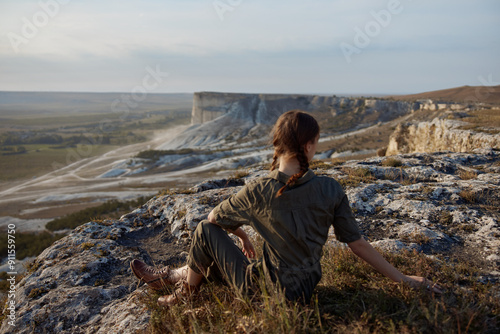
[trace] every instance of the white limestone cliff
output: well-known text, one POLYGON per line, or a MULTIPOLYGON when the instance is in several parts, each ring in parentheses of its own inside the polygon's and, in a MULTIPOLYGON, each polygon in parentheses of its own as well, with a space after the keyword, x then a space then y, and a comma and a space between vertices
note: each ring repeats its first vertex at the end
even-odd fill
POLYGON ((314 95, 273 94, 250 94, 207 92, 194 93, 191 122, 191 126, 171 140, 161 145, 156 149, 205 148, 227 148, 242 144, 253 145, 262 145, 267 141, 270 128, 281 114, 289 110, 298 109, 313 113, 319 119, 328 119, 332 122, 337 122, 335 117, 350 113, 354 114, 357 121, 346 122, 344 131, 353 130, 360 126, 367 126, 396 119, 401 116, 407 115, 419 110, 436 110, 440 108, 457 108, 457 105, 442 103, 438 105, 431 101, 399 101, 388 99, 381 99, 357 97, 345 97, 314 95))
POLYGON ((419 152, 436 152, 441 151, 464 152, 470 152, 476 149, 500 149, 500 134, 492 134, 479 131, 465 130, 461 129, 462 126, 468 124, 463 122, 436 118, 431 122, 422 122, 414 124, 399 124, 390 138, 387 150, 386 155, 390 155, 419 152))
POLYGON ((436 103, 431 100, 407 101, 398 101, 390 99, 380 99, 357 97, 345 97, 314 95, 274 94, 251 94, 204 92, 198 92, 193 95, 192 124, 200 124, 208 122, 226 114, 230 113, 235 117, 250 120, 256 123, 273 123, 277 116, 290 109, 299 109, 307 111, 328 111, 334 114, 339 114, 347 112, 379 112, 383 114, 395 114, 402 115, 420 110, 434 110, 447 109, 454 110, 465 109, 467 106, 451 103, 436 103))

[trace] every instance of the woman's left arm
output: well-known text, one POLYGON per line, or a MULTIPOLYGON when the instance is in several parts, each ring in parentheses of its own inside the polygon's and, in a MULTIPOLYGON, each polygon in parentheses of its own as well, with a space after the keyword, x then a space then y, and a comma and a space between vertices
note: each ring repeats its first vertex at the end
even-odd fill
MULTIPOLYGON (((249 258, 254 258, 256 253, 253 245, 245 231, 239 227, 238 228, 234 230, 228 229, 227 230, 238 237, 242 246, 243 253, 249 258)), ((212 210, 208 216, 208 221, 213 224, 218 225, 212 210)))
POLYGON ((408 276, 403 274, 388 262, 384 258, 381 254, 374 249, 363 237, 353 242, 347 244, 355 254, 364 260, 380 273, 396 282, 407 282, 413 287, 427 286, 429 290, 437 293, 441 293, 440 286, 422 277, 416 276, 408 276))

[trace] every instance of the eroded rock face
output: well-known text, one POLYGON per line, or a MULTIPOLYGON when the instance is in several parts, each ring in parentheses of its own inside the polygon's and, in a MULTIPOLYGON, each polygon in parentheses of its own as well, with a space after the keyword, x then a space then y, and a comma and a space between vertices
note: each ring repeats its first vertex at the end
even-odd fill
POLYGON ((470 130, 461 130, 460 127, 467 124, 463 122, 440 119, 435 118, 432 122, 420 122, 416 124, 400 124, 391 136, 387 150, 386 155, 390 155, 419 152, 433 152, 447 150, 455 152, 469 152, 475 149, 500 148, 500 135, 474 131, 470 130))
POLYGON ((339 114, 347 112, 380 112, 382 116, 381 121, 385 118, 397 115, 401 116, 419 110, 442 110, 446 109, 455 110, 465 109, 469 106, 450 103, 436 103, 431 100, 409 101, 398 101, 390 99, 381 99, 311 95, 277 94, 252 94, 209 92, 196 92, 193 97, 192 124, 199 124, 209 122, 226 114, 230 114, 237 119, 244 119, 255 123, 274 124, 276 118, 284 112, 293 109, 298 109, 306 111, 327 110, 335 114, 339 114))
MULTIPOLYGON (((239 190, 243 183, 266 174, 264 169, 254 169, 240 181, 208 181, 182 193, 156 196, 143 206, 115 221, 90 222, 77 228, 68 236, 58 241, 38 256, 31 270, 17 286, 16 305, 16 326, 13 331, 5 321, 1 329, 1 333, 133 333, 147 329, 150 314, 140 299, 145 289, 139 287, 129 268, 129 262, 134 258, 142 259, 152 265, 179 264, 184 263, 192 231, 201 220, 205 219, 213 207, 239 190)), ((431 255, 439 262, 461 257, 481 266, 484 271, 483 279, 493 281, 499 278, 498 266, 500 262, 500 212, 500 154, 496 151, 488 150, 480 153, 444 153, 400 155, 393 157, 392 165, 383 157, 359 161, 351 161, 339 166, 324 166, 315 173, 335 178, 345 185, 347 194, 365 237, 380 249, 397 252, 407 248, 431 255)))
POLYGON ((441 103, 439 107, 433 101, 397 101, 389 99, 379 99, 310 95, 278 94, 249 94, 206 92, 194 93, 191 126, 173 139, 163 144, 160 149, 199 148, 213 148, 227 145, 232 146, 236 143, 240 146, 246 142, 250 148, 261 145, 268 140, 268 136, 270 129, 280 115, 289 110, 298 109, 309 112, 316 116, 319 120, 339 116, 339 122, 343 122, 341 115, 351 113, 357 120, 352 124, 346 125, 353 129, 362 124, 366 126, 395 119, 419 110, 436 110, 458 108, 467 108, 467 106, 459 106, 447 103, 441 103))

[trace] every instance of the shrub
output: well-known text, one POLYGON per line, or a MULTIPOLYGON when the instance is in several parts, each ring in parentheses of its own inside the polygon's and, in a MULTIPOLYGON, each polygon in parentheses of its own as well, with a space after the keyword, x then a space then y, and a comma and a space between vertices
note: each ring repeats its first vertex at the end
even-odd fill
POLYGON ((339 158, 333 158, 331 161, 332 166, 339 166, 345 163, 346 161, 345 159, 339 158))
POLYGON ((376 151, 378 152, 376 152, 378 157, 382 157, 386 155, 387 149, 387 147, 383 147, 385 148, 381 148, 376 151))
POLYGON ((443 225, 448 225, 452 223, 453 222, 453 218, 452 214, 448 211, 441 211, 439 218, 439 223, 443 225))
POLYGON ((406 235, 401 238, 402 241, 411 242, 421 245, 428 243, 430 240, 430 238, 426 235, 424 233, 418 232, 413 232, 412 234, 406 235))
POLYGON ((28 298, 33 299, 35 299, 48 292, 49 290, 43 287, 39 287, 41 288, 33 288, 30 292, 28 296, 28 298))
POLYGON ((463 198, 467 203, 472 203, 472 204, 477 202, 477 196, 475 192, 471 189, 465 189, 459 192, 459 196, 463 198))
POLYGON ((86 242, 84 243, 83 243, 79 246, 84 250, 88 250, 94 247, 95 245, 94 243, 90 242, 86 242))
POLYGON ((66 229, 72 229, 80 225, 88 222, 92 220, 100 220, 99 216, 118 217, 122 214, 128 212, 132 209, 140 206, 147 201, 146 197, 140 197, 139 199, 124 202, 113 200, 108 201, 96 207, 85 209, 51 221, 46 224, 46 228, 51 231, 54 231, 66 229))
POLYGON ((385 167, 401 167, 403 164, 401 160, 394 158, 387 158, 382 161, 381 165, 385 167))
POLYGON ((458 174, 459 177, 463 180, 468 180, 477 178, 477 174, 475 171, 469 170, 459 169, 458 174))
POLYGON ((385 179, 400 183, 403 185, 409 185, 414 184, 418 182, 418 179, 414 176, 410 176, 403 171, 403 168, 399 168, 397 169, 393 169, 386 171, 385 176, 384 174, 385 179))

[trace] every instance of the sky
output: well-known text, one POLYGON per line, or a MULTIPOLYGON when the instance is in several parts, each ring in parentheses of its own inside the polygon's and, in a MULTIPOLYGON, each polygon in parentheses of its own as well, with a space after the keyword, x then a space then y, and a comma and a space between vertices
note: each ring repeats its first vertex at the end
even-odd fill
POLYGON ((349 94, 361 95, 417 93, 466 85, 500 85, 500 1, 496 0, 281 0, 141 0, 0 0, 0 91, 43 91, 165 93, 209 91, 257 93, 349 94))

